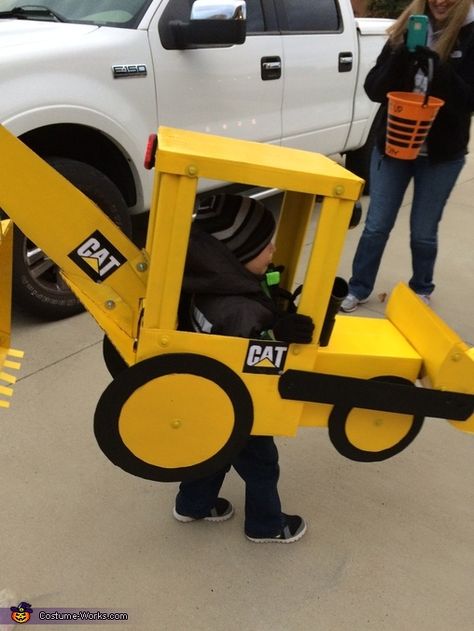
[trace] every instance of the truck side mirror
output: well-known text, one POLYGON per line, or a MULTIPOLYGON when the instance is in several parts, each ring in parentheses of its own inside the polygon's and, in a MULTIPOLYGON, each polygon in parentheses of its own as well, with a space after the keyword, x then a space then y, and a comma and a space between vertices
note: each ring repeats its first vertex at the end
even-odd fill
POLYGON ((170 23, 174 35, 177 49, 204 47, 228 46, 245 43, 246 35, 246 0, 196 0, 193 4, 189 22, 174 21, 170 23))

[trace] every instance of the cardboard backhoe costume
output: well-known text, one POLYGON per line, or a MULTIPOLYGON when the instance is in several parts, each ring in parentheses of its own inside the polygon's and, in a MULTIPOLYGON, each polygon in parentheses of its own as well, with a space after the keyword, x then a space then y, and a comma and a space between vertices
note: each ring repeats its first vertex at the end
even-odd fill
POLYGON ((168 128, 159 128, 154 191, 145 248, 141 251, 88 199, 6 130, 0 127, 0 206, 23 232, 62 269, 64 277, 128 365, 113 380, 99 400, 95 416, 95 435, 102 450, 113 463, 130 473, 152 480, 173 481, 200 477, 229 463, 250 434, 294 436, 300 426, 328 427, 330 440, 341 454, 358 461, 380 461, 401 452, 419 432, 425 416, 448 419, 457 429, 474 434, 474 352, 404 284, 399 284, 392 293, 383 319, 329 315, 339 258, 356 201, 361 193, 363 181, 326 157, 314 153, 168 128), (177 317, 184 266, 199 178, 284 190, 276 237, 277 263, 283 265, 282 287, 293 289, 304 244, 312 242, 297 312, 311 316, 316 327, 311 345, 218 336, 177 330, 177 317), (322 202, 314 230, 311 226, 316 196, 322 202), (334 326, 323 347, 318 341, 324 328, 330 329, 334 326), (425 387, 413 387, 419 378, 425 387))

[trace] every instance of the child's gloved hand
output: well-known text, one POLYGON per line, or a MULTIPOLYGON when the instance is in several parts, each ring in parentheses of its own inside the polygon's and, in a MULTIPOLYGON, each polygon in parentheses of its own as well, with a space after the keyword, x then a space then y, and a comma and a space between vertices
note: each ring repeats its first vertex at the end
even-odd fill
POLYGON ((273 328, 274 335, 277 340, 295 343, 311 343, 314 329, 314 324, 311 317, 301 314, 293 313, 282 316, 275 324, 273 328))

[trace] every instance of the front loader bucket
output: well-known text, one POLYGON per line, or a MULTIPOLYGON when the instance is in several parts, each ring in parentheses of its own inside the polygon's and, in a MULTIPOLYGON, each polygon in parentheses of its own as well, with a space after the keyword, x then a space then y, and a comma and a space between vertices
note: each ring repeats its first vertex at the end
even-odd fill
MULTIPOLYGON (((401 283, 392 292, 386 312, 388 318, 408 340, 423 359, 423 367, 420 379, 424 386, 446 391, 454 391, 467 394, 474 394, 474 347, 470 347, 430 308, 426 305, 405 285, 401 283)), ((474 413, 464 421, 456 421, 448 418, 451 424, 458 429, 467 433, 474 434, 474 413)))
POLYGON ((2 220, 0 223, 0 408, 8 408, 10 404, 9 398, 13 394, 12 385, 16 382, 16 378, 7 371, 17 370, 21 367, 18 360, 23 356, 22 352, 10 348, 11 326, 11 294, 12 272, 12 257, 13 225, 10 220, 2 220))

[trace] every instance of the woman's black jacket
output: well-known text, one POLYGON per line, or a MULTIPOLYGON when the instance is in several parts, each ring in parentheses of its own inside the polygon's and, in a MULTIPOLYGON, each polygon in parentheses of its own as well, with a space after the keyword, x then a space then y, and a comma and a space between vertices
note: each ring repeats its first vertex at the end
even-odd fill
MULTIPOLYGON (((434 162, 444 161, 457 158, 467 153, 472 112, 474 111, 474 21, 460 29, 457 44, 454 48, 448 61, 436 63, 430 91, 430 95, 443 99, 445 104, 439 111, 427 138, 428 156, 434 162)), ((403 46, 393 49, 388 41, 378 58, 375 66, 369 71, 364 84, 365 91, 371 100, 382 104, 378 118, 377 137, 377 145, 384 154, 387 111, 387 91, 413 91, 414 77, 419 67, 420 61, 416 53, 411 53, 403 46)))

